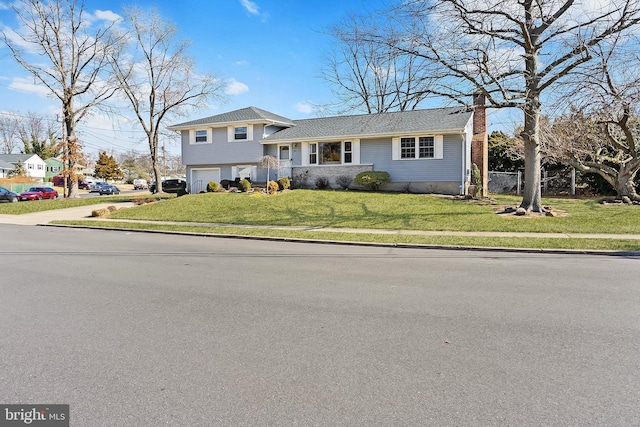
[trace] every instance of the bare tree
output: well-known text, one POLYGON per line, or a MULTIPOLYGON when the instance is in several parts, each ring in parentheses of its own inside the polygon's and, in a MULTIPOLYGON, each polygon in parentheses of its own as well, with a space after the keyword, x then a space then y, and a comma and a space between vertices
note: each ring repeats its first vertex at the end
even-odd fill
POLYGON ((109 77, 104 74, 107 69, 107 54, 116 44, 111 31, 116 21, 98 21, 104 26, 92 25, 92 18, 86 12, 84 2, 76 0, 51 0, 44 2, 36 0, 19 0, 7 4, 15 12, 19 25, 16 30, 3 30, 3 39, 18 63, 51 92, 54 97, 60 100, 65 133, 65 157, 71 182, 69 197, 78 197, 77 177, 75 167, 81 147, 76 135, 76 127, 87 115, 91 110, 112 96, 116 88, 109 83, 109 77))
POLYGON ((44 160, 60 155, 62 148, 58 142, 59 134, 57 130, 57 124, 53 126, 54 121, 49 120, 31 111, 21 122, 19 126, 19 135, 24 147, 23 153, 36 154, 44 160))
POLYGON ((115 51, 112 57, 112 66, 122 91, 132 106, 136 117, 147 137, 156 185, 156 192, 161 191, 161 178, 159 144, 159 137, 162 131, 162 124, 169 118, 185 114, 191 108, 203 106, 207 99, 221 95, 226 83, 210 75, 196 74, 194 60, 188 53, 189 41, 178 39, 176 26, 161 18, 156 11, 149 12, 131 8, 126 10, 126 22, 129 26, 130 42, 129 48, 124 55, 117 56, 115 51))
POLYGON ((548 152, 550 156, 583 172, 597 174, 610 184, 620 198, 627 197, 631 200, 640 200, 635 188, 634 179, 640 167, 640 132, 638 115, 632 115, 630 108, 624 108, 620 111, 613 111, 607 107, 599 110, 587 112, 576 109, 567 114, 557 117, 549 128, 542 127, 543 139, 548 141, 545 145, 549 148, 548 152))
POLYGON ((330 85, 337 100, 338 113, 361 111, 368 113, 413 110, 429 95, 432 76, 421 57, 405 53, 385 44, 378 43, 369 35, 380 33, 375 20, 373 16, 365 18, 352 17, 342 23, 331 28, 328 33, 335 41, 333 50, 327 57, 322 72, 323 77, 330 85))
POLYGON ((269 189, 268 186, 270 179, 270 169, 276 169, 276 170, 280 168, 280 161, 276 157, 269 155, 264 155, 257 159, 258 164, 259 166, 267 169, 266 176, 265 188, 269 189))
POLYGON ((4 154, 12 154, 20 143, 19 135, 20 119, 16 113, 2 112, 0 115, 0 151, 4 154))
POLYGON ((573 0, 524 0, 520 1, 490 0, 442 0, 435 2, 423 0, 412 0, 403 3, 391 12, 400 31, 377 39, 394 47, 401 52, 417 56, 432 62, 434 73, 447 78, 441 80, 436 92, 458 100, 467 99, 474 93, 484 93, 490 107, 503 108, 519 108, 523 113, 523 129, 521 135, 524 142, 525 164, 525 185, 521 207, 531 211, 541 212, 540 146, 541 142, 540 119, 544 105, 559 89, 559 84, 592 59, 592 49, 612 37, 631 29, 640 23, 640 0, 619 0, 588 2, 577 2, 573 0))

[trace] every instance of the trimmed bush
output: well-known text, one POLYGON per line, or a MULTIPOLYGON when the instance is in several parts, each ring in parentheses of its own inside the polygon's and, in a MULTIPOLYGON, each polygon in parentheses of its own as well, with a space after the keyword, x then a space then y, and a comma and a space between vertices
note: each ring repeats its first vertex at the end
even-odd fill
POLYGON ((238 190, 242 192, 246 192, 251 189, 251 185, 250 181, 246 179, 243 179, 239 181, 238 186, 238 190))
POLYGON ((268 194, 276 194, 279 188, 279 184, 273 180, 268 182, 267 189, 268 194))
POLYGON ((323 176, 320 176, 316 178, 315 183, 316 188, 321 189, 326 189, 330 188, 330 186, 329 179, 323 176))
POLYGON ((107 216, 108 218, 111 213, 111 211, 107 208, 104 208, 100 209, 92 210, 91 216, 94 217, 106 218, 107 216))
POLYGON ((361 185, 373 190, 377 190, 383 185, 391 181, 389 173, 385 171, 366 171, 360 173, 356 176, 354 180, 356 184, 361 185))
POLYGON ((347 175, 341 175, 336 178, 336 183, 339 187, 340 188, 344 190, 348 189, 351 184, 352 180, 353 180, 351 176, 347 175))
POLYGON ((290 188, 291 184, 289 178, 287 177, 283 177, 278 180, 278 185, 280 190, 282 190, 290 188))
POLYGON ((218 183, 214 181, 209 181, 207 185, 207 192, 217 192, 219 187, 218 183))

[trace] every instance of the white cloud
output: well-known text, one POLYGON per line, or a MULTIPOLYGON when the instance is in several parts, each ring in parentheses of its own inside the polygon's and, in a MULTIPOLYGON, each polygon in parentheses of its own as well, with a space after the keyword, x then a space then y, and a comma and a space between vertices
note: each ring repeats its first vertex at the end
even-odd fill
POLYGON ((232 96, 241 94, 249 91, 249 87, 245 84, 238 81, 234 79, 230 79, 225 89, 225 93, 228 95, 232 96))
POLYGON ((0 10, 9 10, 8 4, 7 6, 4 2, 0 2, 0 10))
POLYGON ((304 114, 308 114, 308 115, 312 114, 316 111, 315 107, 307 103, 300 102, 295 105, 295 109, 300 112, 304 114))
POLYGON ((33 83, 33 79, 25 78, 14 78, 12 82, 8 87, 14 90, 27 93, 32 93, 42 97, 47 97, 52 94, 49 89, 43 85, 38 85, 33 83))
POLYGON ((100 10, 96 10, 95 15, 95 17, 99 20, 103 20, 112 22, 116 22, 120 20, 121 20, 121 16, 109 10, 107 11, 100 10))
POLYGON ((259 15, 259 6, 254 2, 250 0, 240 0, 240 2, 247 12, 254 15, 259 15))

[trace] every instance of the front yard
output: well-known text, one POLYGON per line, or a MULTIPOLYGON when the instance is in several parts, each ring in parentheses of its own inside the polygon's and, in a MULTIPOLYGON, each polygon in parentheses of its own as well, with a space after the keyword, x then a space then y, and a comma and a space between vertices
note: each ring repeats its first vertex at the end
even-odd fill
POLYGON ((558 217, 520 217, 495 213, 504 210, 504 206, 517 206, 521 198, 505 196, 495 196, 492 202, 464 201, 445 196, 342 191, 296 190, 272 196, 240 193, 212 193, 188 195, 159 203, 152 203, 114 213, 111 218, 246 225, 266 225, 406 230, 489 231, 537 232, 542 233, 596 233, 629 234, 640 233, 640 206, 624 206, 600 205, 595 199, 546 199, 544 204, 561 213, 558 217))
MULTIPOLYGON (((461 236, 427 236, 399 232, 403 230, 416 231, 457 231, 598 234, 640 234, 640 206, 602 205, 595 199, 576 199, 548 198, 543 202, 559 215, 552 218, 536 215, 521 218, 511 214, 499 214, 507 207, 517 206, 521 198, 508 196, 495 196, 487 201, 461 200, 446 196, 342 191, 296 190, 271 196, 242 193, 212 193, 189 195, 150 203, 114 212, 110 218, 135 220, 129 223, 93 220, 59 221, 65 224, 121 228, 274 237, 296 239, 319 239, 377 243, 494 247, 638 251, 640 247, 640 240, 629 239, 493 237, 461 236), (267 226, 298 226, 306 229, 276 229, 267 226), (350 228, 372 230, 367 234, 349 232, 350 228), (344 232, 328 232, 321 229, 327 227, 344 229, 344 232), (158 221, 175 221, 181 224, 163 224, 158 221), (136 220, 154 221, 150 224, 135 222, 136 220), (248 228, 244 225, 261 226, 266 228, 248 228), (383 233, 374 230, 393 231, 383 233)), ((108 202, 131 201, 131 195, 73 200, 59 200, 0 204, 0 214, 7 213, 19 214, 27 211, 53 209, 108 202)))

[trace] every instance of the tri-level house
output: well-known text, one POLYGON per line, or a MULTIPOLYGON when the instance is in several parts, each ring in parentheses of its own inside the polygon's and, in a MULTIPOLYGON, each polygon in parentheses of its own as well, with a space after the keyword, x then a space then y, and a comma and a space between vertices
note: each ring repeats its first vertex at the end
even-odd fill
POLYGON ((325 177, 334 188, 338 177, 354 177, 362 171, 387 171, 392 180, 383 190, 423 193, 462 194, 469 185, 472 160, 472 145, 476 146, 474 155, 481 170, 486 168, 486 110, 460 107, 294 120, 254 107, 249 107, 171 126, 170 129, 181 133, 183 163, 187 168, 188 189, 192 194, 204 190, 209 181, 235 180, 239 178, 248 178, 255 183, 265 183, 267 179, 276 180, 284 176, 292 179, 292 186, 313 188, 318 177, 325 177), (278 167, 262 168, 260 160, 265 155, 278 159, 278 167))

